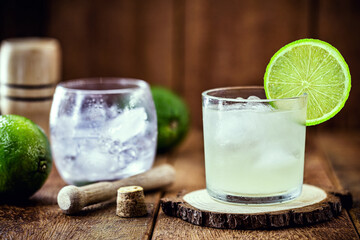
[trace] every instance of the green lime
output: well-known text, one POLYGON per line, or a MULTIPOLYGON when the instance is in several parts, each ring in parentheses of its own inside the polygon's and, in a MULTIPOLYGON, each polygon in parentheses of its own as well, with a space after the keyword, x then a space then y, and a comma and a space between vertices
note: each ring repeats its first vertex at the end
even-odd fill
POLYGON ((342 56, 336 48, 329 44, 320 40, 314 39, 302 39, 293 42, 280 49, 271 59, 266 69, 264 80, 264 86, 267 98, 274 99, 293 97, 308 93, 308 98, 307 117, 306 124, 307 126, 319 124, 329 119, 339 112, 343 107, 349 95, 351 84, 351 78, 348 66, 342 56))
POLYGON ((30 120, 24 117, 15 115, 2 115, 0 118, 0 200, 9 199, 20 199, 29 197, 41 187, 49 175, 52 165, 52 159, 49 141, 43 131, 34 123, 30 120))
POLYGON ((188 131, 190 118, 189 117, 189 111, 186 105, 182 99, 177 95, 173 92, 167 89, 160 87, 151 87, 151 90, 155 105, 157 114, 158 128, 158 137, 157 148, 158 152, 165 152, 171 149, 177 145, 186 135, 188 131))

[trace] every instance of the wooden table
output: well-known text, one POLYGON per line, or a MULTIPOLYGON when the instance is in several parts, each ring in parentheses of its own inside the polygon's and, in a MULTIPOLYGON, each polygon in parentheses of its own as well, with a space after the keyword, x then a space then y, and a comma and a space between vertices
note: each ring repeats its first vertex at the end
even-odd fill
POLYGON ((342 132, 320 133, 308 128, 306 152, 305 174, 304 182, 322 187, 333 187, 339 189, 347 189, 352 192, 354 200, 354 207, 349 210, 343 210, 341 215, 331 221, 306 227, 275 230, 226 230, 200 227, 192 225, 179 219, 165 215, 159 207, 159 200, 163 197, 174 197, 181 191, 191 191, 205 187, 204 163, 202 133, 197 130, 192 130, 183 144, 175 151, 167 155, 157 157, 156 164, 167 162, 173 165, 177 172, 176 182, 168 189, 146 193, 146 201, 149 207, 150 211, 147 217, 125 219, 117 217, 115 213, 116 207, 114 202, 107 202, 90 207, 76 216, 65 216, 56 204, 56 197, 59 189, 65 185, 54 168, 49 178, 43 187, 30 200, 14 205, 0 205, 0 239, 231 239, 235 238, 240 239, 359 239, 360 223, 360 162, 358 157, 360 152, 360 132, 346 133, 342 132))

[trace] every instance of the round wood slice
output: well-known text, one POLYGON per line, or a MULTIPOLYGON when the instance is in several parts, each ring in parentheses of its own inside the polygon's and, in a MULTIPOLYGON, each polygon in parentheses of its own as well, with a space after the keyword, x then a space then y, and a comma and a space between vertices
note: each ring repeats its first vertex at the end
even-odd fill
POLYGON ((291 201, 275 204, 254 205, 240 204, 230 204, 212 199, 207 193, 206 189, 198 190, 172 199, 168 198, 161 199, 161 207, 165 214, 179 218, 195 225, 217 228, 234 229, 263 229, 287 227, 308 225, 321 222, 328 221, 341 213, 342 207, 341 199, 348 201, 349 196, 342 197, 340 192, 327 191, 315 186, 304 184, 301 196, 291 201))

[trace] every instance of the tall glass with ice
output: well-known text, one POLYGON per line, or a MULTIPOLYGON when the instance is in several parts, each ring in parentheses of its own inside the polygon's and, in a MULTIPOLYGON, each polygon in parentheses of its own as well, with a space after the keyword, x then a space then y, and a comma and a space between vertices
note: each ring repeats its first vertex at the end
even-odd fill
POLYGON ((62 178, 69 184, 81 185, 91 182, 120 179, 143 172, 151 168, 155 156, 157 136, 157 122, 156 113, 151 93, 148 84, 142 80, 114 78, 95 78, 93 79, 81 79, 60 83, 56 88, 50 115, 50 124, 52 151, 56 166, 62 178))
POLYGON ((208 90, 202 93, 204 142, 206 177, 206 184, 209 195, 216 199, 228 202, 253 204, 270 203, 277 203, 293 199, 300 195, 302 189, 304 162, 305 138, 305 130, 307 95, 284 99, 266 99, 264 87, 233 87, 208 90))

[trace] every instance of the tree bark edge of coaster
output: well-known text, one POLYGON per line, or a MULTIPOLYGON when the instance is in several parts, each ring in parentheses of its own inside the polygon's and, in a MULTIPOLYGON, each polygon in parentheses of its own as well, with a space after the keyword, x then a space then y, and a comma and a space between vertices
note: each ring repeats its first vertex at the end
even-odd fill
POLYGON ((319 202, 303 207, 277 211, 269 211, 265 213, 231 213, 217 212, 202 210, 194 207, 184 200, 185 193, 182 191, 176 198, 161 198, 160 205, 163 211, 166 215, 176 217, 195 225, 207 227, 227 229, 269 229, 289 227, 294 227, 310 225, 322 222, 328 221, 341 214, 342 208, 341 196, 342 192, 340 191, 328 190, 323 189, 326 194, 325 198, 319 202))

